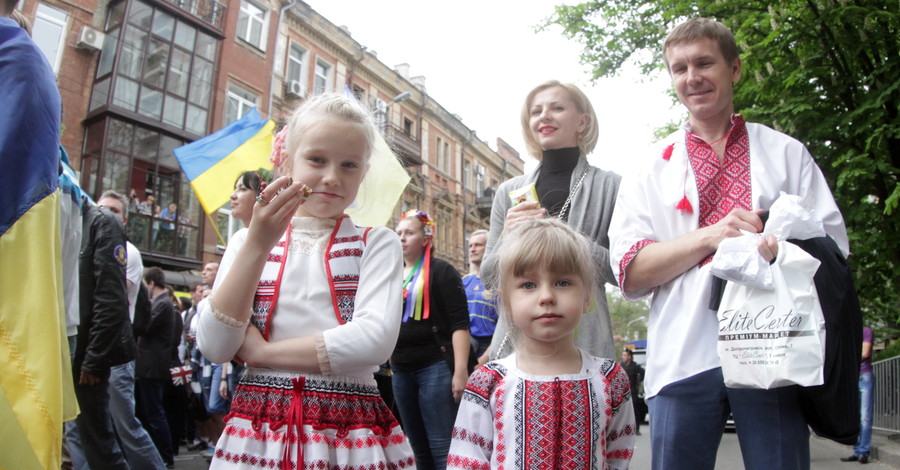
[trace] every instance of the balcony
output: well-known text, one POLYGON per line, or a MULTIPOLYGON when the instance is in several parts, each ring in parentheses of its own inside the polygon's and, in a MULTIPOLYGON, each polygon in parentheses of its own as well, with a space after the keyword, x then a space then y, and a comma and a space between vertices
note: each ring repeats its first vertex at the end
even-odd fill
POLYGON ((190 14, 219 31, 223 31, 226 9, 225 5, 216 0, 163 0, 190 14))
POLYGON ((485 188, 481 195, 477 196, 475 202, 475 206, 480 216, 486 218, 490 216, 491 211, 493 202, 493 198, 495 190, 492 188, 485 188))
POLYGON ((404 167, 419 166, 424 163, 421 158, 421 149, 417 138, 398 126, 391 124, 385 125, 385 138, 388 143, 397 154, 401 161, 404 167))

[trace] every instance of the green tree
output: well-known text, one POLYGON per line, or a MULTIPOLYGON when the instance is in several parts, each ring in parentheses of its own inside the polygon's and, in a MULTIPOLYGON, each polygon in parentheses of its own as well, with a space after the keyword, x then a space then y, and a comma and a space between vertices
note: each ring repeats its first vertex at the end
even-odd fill
POLYGON ((850 260, 865 316, 888 327, 897 327, 900 300, 896 285, 900 275, 900 245, 895 238, 900 232, 900 79, 900 0, 829 0, 758 1, 750 0, 664 0, 649 2, 630 0, 601 0, 557 7, 544 26, 562 25, 565 36, 583 45, 582 62, 591 67, 593 79, 615 75, 628 63, 636 63, 646 75, 662 69, 661 43, 669 30, 688 17, 699 16, 717 18, 732 29, 742 53, 743 75, 735 90, 735 108, 750 121, 760 122, 794 136, 806 144, 825 174, 847 223, 852 252, 850 260))
POLYGON ((647 331, 647 320, 649 316, 649 305, 646 299, 636 302, 630 302, 623 297, 619 289, 610 287, 607 291, 607 298, 612 326, 615 350, 621 351, 625 343, 635 339, 645 339, 647 331))

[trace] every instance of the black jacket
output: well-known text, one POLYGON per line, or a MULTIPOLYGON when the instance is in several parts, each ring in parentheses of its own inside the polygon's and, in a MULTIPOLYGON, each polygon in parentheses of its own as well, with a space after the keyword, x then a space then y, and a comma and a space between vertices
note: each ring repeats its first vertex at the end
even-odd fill
POLYGON ((173 359, 177 354, 177 347, 180 336, 180 328, 176 329, 176 316, 180 320, 179 315, 170 301, 167 293, 163 292, 152 299, 152 305, 150 319, 145 332, 137 339, 137 356, 135 366, 135 377, 143 379, 169 379, 173 359))
POLYGON ((106 209, 86 203, 83 213, 83 236, 79 262, 79 294, 80 316, 73 367, 76 382, 82 369, 100 377, 108 377, 110 368, 134 360, 135 345, 129 316, 125 268, 127 260, 126 240, 123 226, 113 214, 106 209))

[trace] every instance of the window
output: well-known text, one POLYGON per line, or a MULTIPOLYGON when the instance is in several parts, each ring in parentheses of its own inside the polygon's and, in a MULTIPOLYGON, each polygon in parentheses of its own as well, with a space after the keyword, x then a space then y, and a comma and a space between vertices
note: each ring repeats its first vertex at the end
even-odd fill
POLYGON ((212 92, 213 64, 217 54, 218 40, 168 13, 137 0, 129 3, 122 2, 111 8, 107 19, 106 40, 99 58, 90 105, 92 111, 105 106, 112 106, 139 113, 145 117, 169 126, 170 130, 185 131, 198 136, 206 134, 208 129, 210 98, 212 92), (121 51, 116 55, 117 43, 121 51))
POLYGON ((413 132, 413 121, 410 119, 404 116, 403 121, 403 129, 404 133, 408 136, 412 136, 413 132))
POLYGON ((65 31, 68 15, 66 12, 39 2, 33 27, 32 37, 52 67, 54 72, 58 74, 60 65, 65 36, 65 31))
POLYGON ((387 129, 387 103, 383 100, 376 97, 372 99, 372 111, 374 120, 377 127, 383 131, 387 129))
POLYGON ((228 88, 226 95, 226 106, 225 125, 229 124, 239 119, 257 105, 258 96, 237 86, 232 84, 228 88))
POLYGON ((472 189, 471 161, 464 159, 463 162, 463 182, 464 188, 471 191, 472 189))
POLYGON ((243 223, 239 220, 233 217, 232 214, 229 202, 217 211, 215 223, 219 233, 224 240, 220 239, 218 241, 217 246, 220 250, 224 250, 232 237, 239 229, 243 227, 243 223), (223 240, 225 244, 222 244, 223 240))
POLYGON ((437 169, 442 170, 445 164, 444 162, 445 156, 443 153, 444 144, 443 146, 443 139, 439 137, 436 137, 435 142, 435 148, 436 160, 435 162, 437 169))
POLYGON ((475 181, 475 190, 477 196, 482 196, 484 192, 485 188, 485 170, 484 166, 480 164, 476 164, 475 181))
POLYGON ((286 83, 296 82, 300 83, 303 88, 305 88, 305 83, 303 79, 304 74, 303 72, 304 60, 307 52, 301 47, 295 43, 291 43, 289 50, 285 78, 286 83))
POLYGON ((265 50, 265 33, 267 29, 267 22, 268 18, 267 11, 252 3, 245 0, 242 0, 240 6, 237 33, 237 37, 260 50, 265 50))
POLYGON ((200 204, 174 157, 173 150, 187 142, 160 133, 156 130, 120 120, 110 118, 93 123, 87 130, 84 162, 82 166, 82 176, 94 197, 106 190, 114 190, 129 195, 129 215, 126 228, 129 238, 142 252, 185 258, 199 259, 201 246, 200 227, 203 219, 200 204))
POLYGON ((444 141, 443 144, 443 149, 442 156, 443 154, 442 163, 442 168, 441 166, 442 171, 448 175, 450 175, 450 166, 452 158, 450 152, 450 146, 449 142, 444 141))
POLYGON ((315 70, 314 87, 313 94, 320 94, 326 92, 329 88, 329 83, 331 68, 329 64, 317 60, 315 70))

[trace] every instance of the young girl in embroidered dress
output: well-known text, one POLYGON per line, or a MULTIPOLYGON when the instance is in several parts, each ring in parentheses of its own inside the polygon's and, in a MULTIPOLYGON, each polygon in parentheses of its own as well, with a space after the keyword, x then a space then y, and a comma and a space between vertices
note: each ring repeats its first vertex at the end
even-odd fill
POLYGON ((237 357, 249 366, 235 392, 226 427, 216 447, 211 468, 374 468, 397 469, 416 467, 411 449, 398 423, 379 395, 373 373, 388 358, 399 334, 402 272, 400 243, 390 229, 357 227, 343 212, 354 200, 367 169, 377 131, 366 111, 358 103, 340 95, 322 95, 310 99, 292 114, 285 128, 276 136, 272 158, 278 177, 257 196, 250 229, 239 233, 228 243, 207 308, 201 314, 197 339, 204 355, 214 362, 225 362, 237 357))
POLYGON ((574 332, 590 305, 596 272, 586 239, 556 219, 532 219, 521 222, 498 250, 498 292, 502 314, 507 316, 515 351, 507 357, 487 363, 470 376, 456 419, 447 468, 472 470, 499 468, 627 469, 632 456, 635 427, 628 377, 614 360, 593 357, 574 345, 574 332))

